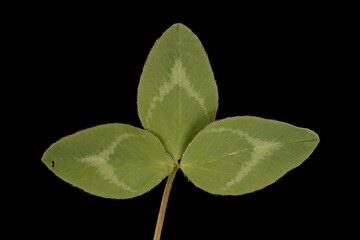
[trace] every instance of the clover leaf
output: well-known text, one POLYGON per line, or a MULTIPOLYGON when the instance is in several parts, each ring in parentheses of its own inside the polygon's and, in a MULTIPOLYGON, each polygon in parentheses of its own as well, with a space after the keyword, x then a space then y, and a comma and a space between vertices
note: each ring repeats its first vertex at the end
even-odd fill
POLYGON ((92 194, 108 198, 124 199, 138 196, 150 190, 168 176, 156 226, 154 239, 160 239, 167 204, 172 184, 177 170, 181 169, 184 173, 196 186, 210 193, 224 195, 240 195, 258 190, 274 182, 307 159, 317 146, 319 138, 316 133, 308 129, 296 127, 287 123, 250 116, 225 118, 214 122, 218 106, 218 95, 216 83, 205 50, 194 33, 183 24, 175 24, 168 29, 156 42, 149 55, 142 73, 138 90, 138 113, 145 130, 124 124, 106 124, 87 129, 61 139, 49 147, 44 154, 42 160, 50 170, 65 181, 92 194))

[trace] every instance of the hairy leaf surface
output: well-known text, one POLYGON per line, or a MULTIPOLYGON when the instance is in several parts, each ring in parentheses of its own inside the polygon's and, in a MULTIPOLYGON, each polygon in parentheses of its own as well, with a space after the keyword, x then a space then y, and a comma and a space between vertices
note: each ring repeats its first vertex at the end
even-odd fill
POLYGON ((168 29, 156 42, 149 55, 143 70, 138 91, 138 110, 141 121, 144 127, 159 137, 167 150, 172 156, 176 160, 180 159, 187 146, 198 132, 214 120, 218 104, 218 99, 217 88, 211 68, 207 56, 201 43, 194 33, 184 25, 180 24, 175 24, 168 29))
POLYGON ((164 178, 169 174, 172 166, 172 160, 158 139, 152 134, 144 130, 123 124, 106 124, 87 129, 61 139, 49 147, 49 148, 44 154, 42 159, 49 169, 65 181, 78 187, 92 194, 109 198, 131 198, 142 194, 148 191, 157 185, 164 178))
POLYGON ((225 195, 239 195, 255 191, 273 183, 287 172, 292 169, 298 166, 309 157, 317 145, 319 141, 318 135, 311 130, 297 127, 286 123, 254 117, 233 117, 214 122, 199 133, 191 143, 186 151, 182 160, 182 170, 195 185, 211 193, 225 195))

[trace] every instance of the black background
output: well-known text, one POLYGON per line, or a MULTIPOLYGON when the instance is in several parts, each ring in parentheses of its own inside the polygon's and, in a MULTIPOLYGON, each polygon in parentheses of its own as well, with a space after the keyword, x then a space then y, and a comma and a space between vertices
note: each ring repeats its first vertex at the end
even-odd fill
POLYGON ((51 173, 41 162, 42 153, 55 141, 79 130, 105 123, 120 122, 142 127, 137 115, 136 95, 140 74, 149 51, 157 38, 174 23, 181 22, 188 26, 201 40, 209 57, 219 89, 219 107, 217 119, 233 116, 250 115, 279 120, 314 130, 320 135, 321 143, 308 160, 272 185, 257 192, 236 197, 215 196, 198 189, 179 171, 172 189, 163 231, 163 239, 244 239, 249 234, 255 239, 261 237, 293 239, 295 237, 324 236, 335 219, 334 210, 328 212, 331 195, 327 187, 335 182, 325 166, 330 163, 325 148, 331 140, 323 120, 329 117, 328 108, 333 107, 331 93, 338 70, 334 66, 340 50, 335 47, 339 30, 337 12, 329 12, 326 6, 299 7, 259 6, 247 8, 210 11, 193 9, 168 13, 133 10, 119 6, 32 6, 22 6, 22 12, 9 20, 16 22, 17 27, 11 29, 10 39, 13 53, 8 62, 15 62, 21 67, 14 69, 11 80, 17 96, 22 96, 22 101, 16 103, 20 132, 15 142, 26 143, 25 149, 26 157, 19 157, 15 164, 24 171, 23 178, 11 189, 18 195, 16 207, 7 221, 23 230, 12 234, 26 232, 28 236, 47 237, 99 237, 103 239, 152 239, 162 193, 165 185, 164 181, 148 193, 130 200, 111 200, 90 195, 64 182, 51 173), (37 226, 24 228, 33 224, 37 226))

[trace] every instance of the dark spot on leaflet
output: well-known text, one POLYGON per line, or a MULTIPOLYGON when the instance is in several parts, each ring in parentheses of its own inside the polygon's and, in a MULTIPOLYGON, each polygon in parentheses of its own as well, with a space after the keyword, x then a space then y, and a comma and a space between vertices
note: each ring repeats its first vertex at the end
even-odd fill
POLYGON ((54 168, 55 166, 55 161, 52 161, 51 163, 51 167, 54 168))

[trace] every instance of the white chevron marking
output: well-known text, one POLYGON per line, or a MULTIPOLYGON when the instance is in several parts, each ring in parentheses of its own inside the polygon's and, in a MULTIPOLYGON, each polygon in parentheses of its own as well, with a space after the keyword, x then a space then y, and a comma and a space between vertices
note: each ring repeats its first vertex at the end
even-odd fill
POLYGON ((123 140, 130 137, 134 137, 137 135, 133 134, 123 134, 116 138, 114 142, 107 148, 98 154, 90 156, 80 159, 81 162, 86 163, 96 168, 101 175, 107 180, 112 183, 113 183, 127 191, 133 192, 137 192, 136 191, 132 189, 132 188, 122 181, 115 175, 115 171, 113 167, 108 161, 109 161, 109 157, 114 153, 116 148, 120 143, 123 140))
MULTIPOLYGON (((214 132, 218 133, 223 132, 230 132, 244 138, 253 147, 250 160, 244 163, 240 171, 236 175, 233 179, 226 183, 225 189, 229 188, 238 183, 242 181, 251 171, 257 165, 267 156, 271 154, 275 150, 279 149, 281 147, 281 143, 272 141, 266 141, 255 138, 250 136, 245 132, 237 130, 230 128, 213 128, 208 130, 210 132, 214 132)), ((227 155, 232 155, 236 153, 231 153, 227 155)))
POLYGON ((205 100, 198 91, 196 91, 189 80, 189 77, 187 76, 185 68, 184 68, 180 59, 177 59, 175 63, 171 70, 171 73, 169 77, 170 81, 166 81, 160 86, 159 90, 159 94, 153 98, 149 106, 148 113, 147 111, 146 121, 149 121, 152 116, 153 110, 157 106, 157 102, 162 102, 165 96, 167 96, 175 87, 179 87, 183 88, 188 96, 196 101, 204 112, 206 116, 210 116, 209 115, 208 111, 205 105, 205 100))

